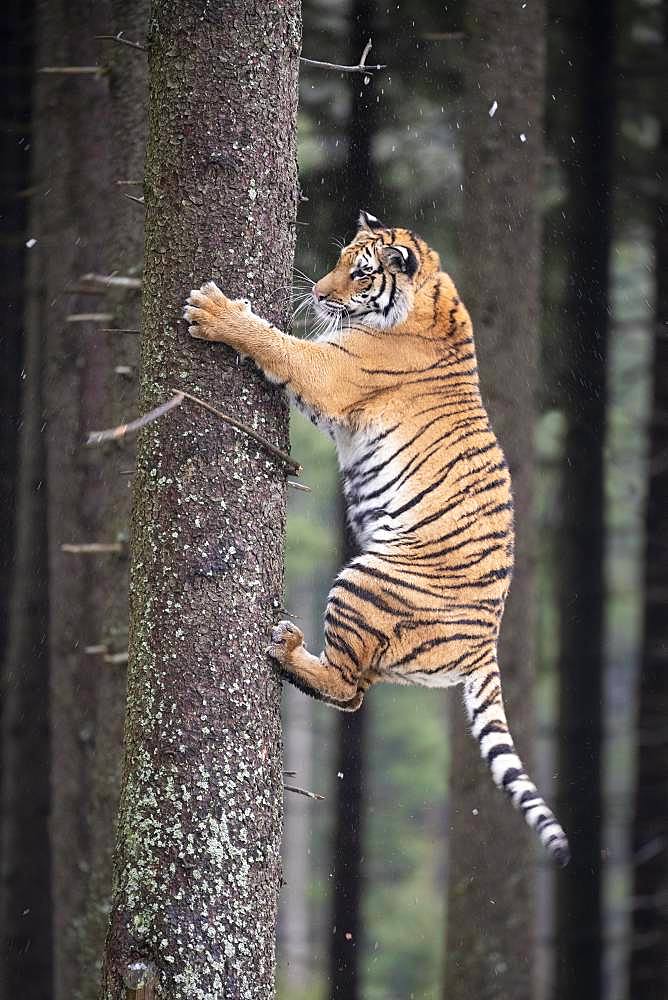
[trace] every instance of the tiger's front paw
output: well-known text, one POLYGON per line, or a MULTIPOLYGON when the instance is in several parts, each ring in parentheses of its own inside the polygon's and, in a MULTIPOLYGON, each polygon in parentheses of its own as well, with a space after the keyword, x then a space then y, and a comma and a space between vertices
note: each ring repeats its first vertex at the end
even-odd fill
POLYGON ((281 621, 272 629, 272 640, 266 651, 268 655, 284 666, 288 660, 291 654, 297 647, 303 644, 303 633, 299 628, 289 621, 281 621))
POLYGON ((243 299, 233 300, 224 295, 212 280, 190 293, 183 311, 184 318, 190 323, 189 332, 194 338, 212 341, 227 341, 226 332, 232 332, 234 321, 243 316, 252 315, 250 301, 243 299))

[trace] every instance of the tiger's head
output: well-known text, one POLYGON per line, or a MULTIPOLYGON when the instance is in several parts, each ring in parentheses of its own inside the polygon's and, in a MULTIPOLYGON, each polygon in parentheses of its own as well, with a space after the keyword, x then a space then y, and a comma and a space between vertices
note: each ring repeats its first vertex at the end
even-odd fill
POLYGON ((408 229, 388 227, 369 212, 361 211, 359 218, 357 235, 343 250, 335 267, 315 283, 312 290, 316 314, 335 329, 345 318, 355 323, 381 328, 397 326, 405 320, 413 307, 416 292, 431 276, 440 270, 440 257, 421 239, 408 229))

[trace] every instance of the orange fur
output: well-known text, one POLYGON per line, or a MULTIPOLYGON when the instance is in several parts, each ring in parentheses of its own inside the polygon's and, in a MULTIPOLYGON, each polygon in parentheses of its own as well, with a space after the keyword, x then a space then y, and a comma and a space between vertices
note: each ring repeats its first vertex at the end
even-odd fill
POLYGON ((513 564, 513 521, 510 475, 481 399, 471 321, 451 278, 441 270, 438 254, 408 229, 387 227, 364 213, 357 236, 342 252, 335 268, 316 283, 312 292, 322 314, 333 319, 327 334, 315 342, 286 335, 254 315, 246 304, 231 301, 211 283, 191 293, 185 312, 193 336, 226 344, 252 358, 271 380, 279 383, 335 438, 343 471, 350 517, 362 551, 339 575, 331 591, 325 618, 325 647, 319 658, 306 651, 301 630, 287 621, 275 627, 269 652, 289 679, 309 693, 348 711, 358 708, 367 690, 377 682, 442 686, 462 683, 472 727, 497 784, 507 792, 557 860, 568 860, 566 837, 523 769, 513 747, 503 707, 497 659, 497 640, 513 564))

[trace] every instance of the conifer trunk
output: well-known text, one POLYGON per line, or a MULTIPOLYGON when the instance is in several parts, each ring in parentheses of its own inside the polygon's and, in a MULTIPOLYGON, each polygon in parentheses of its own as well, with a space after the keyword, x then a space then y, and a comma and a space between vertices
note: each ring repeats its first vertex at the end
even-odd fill
MULTIPOLYGON (((668 115, 664 101, 659 103, 661 118, 661 137, 656 156, 659 187, 655 232, 655 274, 656 288, 652 401, 649 434, 648 465, 649 472, 646 517, 644 624, 637 730, 636 788, 633 827, 634 869, 632 931, 629 997, 668 997, 668 726, 668 672, 666 660, 668 645, 668 479, 668 239, 668 115)), ((663 80, 668 76, 668 12, 664 8, 663 80)))
MULTIPOLYGON (((278 677, 264 654, 273 621, 281 615, 285 469, 255 443, 222 424, 214 415, 187 403, 144 431, 139 441, 131 533, 130 636, 124 770, 115 871, 115 897, 105 959, 103 997, 121 1000, 130 962, 155 967, 160 994, 174 1000, 201 995, 235 998, 273 998, 275 921, 279 886, 282 789, 278 677)), ((287 445, 287 408, 278 391, 224 347, 192 341, 180 314, 188 290, 213 277, 230 295, 250 297, 256 311, 280 326, 285 326, 296 211, 295 125, 301 6, 294 0, 250 6, 240 0, 221 6, 172 0, 153 3, 149 50, 149 135, 145 176, 146 228, 140 405, 144 412, 182 387, 250 424, 275 443, 287 445)))
POLYGON ((614 77, 614 12, 612 6, 589 0, 568 6, 567 56, 572 67, 569 82, 569 116, 560 146, 568 197, 565 216, 568 247, 561 344, 563 369, 559 391, 566 424, 562 481, 559 581, 560 652, 558 666, 559 692, 558 794, 557 813, 570 838, 572 862, 557 880, 555 1000, 599 997, 603 988, 603 819, 602 786, 605 574, 604 570, 604 453, 607 399, 606 380, 610 302, 610 269, 615 98, 614 77))
MULTIPOLYGON (((536 2, 516 11, 500 0, 471 0, 468 6, 469 46, 466 67, 467 116, 464 125, 464 211, 461 237, 462 277, 458 283, 471 314, 478 353, 483 397, 512 474, 516 525, 515 573, 502 625, 499 655, 503 689, 511 730, 519 753, 529 770, 532 764, 533 630, 532 504, 533 444, 541 262, 539 187, 543 155, 544 3, 536 2)), ((445 997, 450 1000, 530 997, 533 949, 533 841, 521 818, 494 787, 473 742, 458 691, 453 699, 454 731, 451 773, 448 924, 445 997)))

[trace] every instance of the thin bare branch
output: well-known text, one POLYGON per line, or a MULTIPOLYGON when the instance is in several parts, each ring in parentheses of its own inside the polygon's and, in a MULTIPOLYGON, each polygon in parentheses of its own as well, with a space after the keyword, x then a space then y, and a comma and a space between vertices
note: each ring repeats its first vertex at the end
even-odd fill
POLYGON ((108 645, 101 643, 96 645, 91 645, 84 647, 84 653, 87 655, 99 655, 108 653, 108 645))
POLYGON ((303 795, 312 799, 322 801, 326 797, 318 793, 315 793, 297 786, 288 785, 284 784, 284 790, 303 795))
POLYGON ((138 335, 142 332, 138 329, 130 328, 110 328, 106 327, 101 329, 97 332, 104 333, 112 333, 127 334, 138 335))
POLYGON ((104 662, 114 665, 122 665, 128 663, 128 650, 123 650, 125 651, 115 653, 107 654, 103 657, 104 662))
POLYGON ((75 314, 71 314, 66 317, 66 322, 71 323, 91 323, 102 322, 107 323, 114 319, 114 313, 77 313, 75 314))
POLYGON ((312 493, 312 489, 309 486, 295 482, 291 480, 288 480, 287 483, 288 486, 296 490, 308 493, 312 493))
POLYGON ((112 287, 132 289, 141 289, 142 283, 141 278, 121 275, 104 275, 93 273, 88 273, 81 276, 79 280, 83 283, 104 288, 112 287))
POLYGON ((325 69, 328 69, 346 73, 355 73, 370 74, 374 71, 386 68, 386 64, 366 65, 366 59, 372 46, 372 40, 369 39, 364 49, 358 64, 352 66, 336 64, 318 60, 314 60, 304 57, 300 57, 300 61, 306 64, 325 69))
POLYGON ((137 197, 123 192, 123 197, 131 201, 139 204, 143 206, 144 204, 144 197, 137 197))
POLYGON ((46 66, 38 69, 37 72, 42 74, 57 75, 91 75, 102 76, 108 73, 108 68, 104 66, 46 66))
POLYGON ((296 476, 301 472, 302 466, 288 454, 272 444, 247 425, 222 412, 203 400, 184 390, 179 390, 172 388, 172 392, 180 392, 189 400, 209 411, 234 428, 244 433, 259 443, 271 454, 282 461, 296 476))
POLYGON ((138 430, 156 420, 183 402, 184 396, 183 392, 175 392, 174 397, 140 417, 126 424, 122 424, 116 427, 100 431, 91 431, 85 443, 89 446, 96 446, 106 442, 120 439, 129 434, 137 432, 138 430))
POLYGON ((145 52, 147 51, 147 47, 141 43, 129 40, 123 37, 123 32, 120 32, 115 35, 95 35, 94 38, 100 40, 111 41, 131 48, 138 51, 145 52))
POLYGON ((61 544, 61 551, 65 553, 84 555, 91 555, 111 553, 121 554, 124 550, 123 543, 117 542, 111 543, 97 543, 61 544))
POLYGON ((115 181, 116 185, 121 186, 140 186, 144 183, 143 180, 136 180, 122 179, 115 181))

